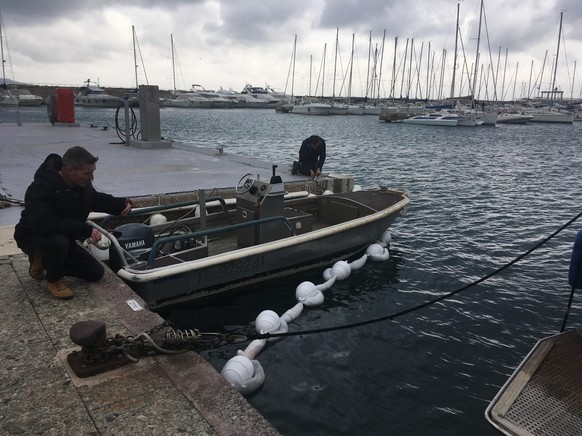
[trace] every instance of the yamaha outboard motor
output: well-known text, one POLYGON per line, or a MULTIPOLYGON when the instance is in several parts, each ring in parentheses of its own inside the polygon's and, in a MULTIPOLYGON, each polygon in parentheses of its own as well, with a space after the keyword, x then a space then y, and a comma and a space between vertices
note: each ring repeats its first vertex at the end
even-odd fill
MULTIPOLYGON (((129 263, 134 263, 135 259, 139 261, 143 261, 147 260, 152 247, 155 241, 154 231, 147 225, 139 223, 129 223, 118 227, 111 232, 125 251, 124 255, 129 263)), ((119 270, 123 264, 116 249, 112 246, 109 250, 110 268, 115 272, 119 270)))

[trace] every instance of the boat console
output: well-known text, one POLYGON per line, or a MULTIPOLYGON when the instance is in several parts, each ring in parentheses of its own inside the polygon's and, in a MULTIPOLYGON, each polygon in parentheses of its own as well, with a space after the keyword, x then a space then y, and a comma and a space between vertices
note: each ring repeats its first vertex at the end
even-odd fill
POLYGON ((273 174, 269 182, 253 178, 252 174, 246 174, 239 181, 236 188, 237 223, 245 223, 267 218, 284 217, 293 224, 293 232, 287 227, 283 221, 277 221, 261 223, 255 226, 242 228, 237 231, 237 243, 239 247, 252 246, 277 240, 311 230, 312 216, 308 214, 295 212, 284 208, 284 197, 286 193, 281 177, 275 174, 277 165, 273 165, 273 174))

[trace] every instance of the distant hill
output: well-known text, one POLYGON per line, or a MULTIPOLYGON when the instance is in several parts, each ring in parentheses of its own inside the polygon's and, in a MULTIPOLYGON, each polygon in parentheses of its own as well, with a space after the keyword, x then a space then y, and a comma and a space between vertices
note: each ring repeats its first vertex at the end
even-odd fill
POLYGON ((23 83, 15 81, 11 79, 7 78, 3 79, 0 79, 0 84, 6 83, 8 85, 22 85, 23 83))

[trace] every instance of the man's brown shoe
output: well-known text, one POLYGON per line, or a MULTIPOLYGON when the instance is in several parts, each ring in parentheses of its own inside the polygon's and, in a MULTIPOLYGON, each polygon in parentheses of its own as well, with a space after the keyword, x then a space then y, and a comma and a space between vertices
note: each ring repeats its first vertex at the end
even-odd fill
POLYGON ((29 274, 32 278, 36 280, 40 280, 44 279, 46 275, 44 269, 41 257, 29 257, 30 266, 29 267, 29 274))
POLYGON ((58 281, 54 282, 48 282, 48 289, 54 298, 64 300, 73 298, 74 294, 69 288, 63 279, 59 279, 58 281))

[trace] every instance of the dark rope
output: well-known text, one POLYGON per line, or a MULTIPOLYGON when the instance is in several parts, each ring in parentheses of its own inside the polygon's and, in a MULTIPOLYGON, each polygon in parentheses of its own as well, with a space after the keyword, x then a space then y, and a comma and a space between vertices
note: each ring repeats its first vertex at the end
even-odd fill
MULTIPOLYGON (((581 212, 547 237, 511 261, 501 267, 481 278, 454 291, 442 295, 419 305, 388 315, 363 321, 337 326, 295 332, 279 333, 268 333, 252 335, 248 335, 249 340, 258 339, 266 339, 276 337, 296 336, 336 331, 359 327, 397 318, 424 308, 447 299, 479 284, 507 269, 533 252, 559 234, 582 216, 581 212)), ((573 298, 573 292, 571 298, 573 298)))
POLYGON ((575 291, 575 286, 572 286, 566 311, 561 327, 560 332, 564 332, 564 331, 566 327, 567 321, 573 300, 574 295, 575 291))

